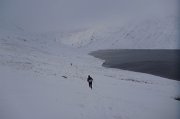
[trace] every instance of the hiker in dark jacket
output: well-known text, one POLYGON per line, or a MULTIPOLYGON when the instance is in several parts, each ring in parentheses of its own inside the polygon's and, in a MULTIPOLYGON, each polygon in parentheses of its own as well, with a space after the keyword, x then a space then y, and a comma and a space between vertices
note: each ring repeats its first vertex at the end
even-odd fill
POLYGON ((89 75, 88 75, 87 81, 89 84, 89 86, 92 90, 92 86, 93 78, 89 75))

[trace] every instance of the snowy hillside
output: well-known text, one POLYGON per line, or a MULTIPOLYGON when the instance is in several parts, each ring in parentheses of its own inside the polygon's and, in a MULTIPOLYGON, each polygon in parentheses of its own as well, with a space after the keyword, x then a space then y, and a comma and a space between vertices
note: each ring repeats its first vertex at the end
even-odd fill
MULTIPOLYGON (((119 27, 116 29, 113 28, 111 33, 109 28, 101 34, 100 30, 93 35, 94 31, 84 31, 77 34, 72 41, 67 42, 63 38, 67 35, 63 34, 58 36, 53 34, 34 34, 19 30, 15 28, 14 31, 1 29, 0 36, 0 99, 0 119, 7 119, 73 119, 141 119, 179 119, 179 112, 180 102, 174 99, 180 95, 178 91, 180 84, 179 82, 151 75, 114 69, 108 69, 101 67, 102 61, 99 60, 87 55, 86 48, 95 45, 91 50, 102 48, 113 48, 112 43, 119 42, 116 35, 114 39, 113 36, 119 33, 119 27), (93 90, 89 89, 86 79, 89 73, 94 79, 93 90), (71 47, 70 43, 74 44, 75 47, 82 47, 78 49, 71 47), (104 43, 104 45, 102 44, 97 47, 99 43, 104 43), (104 36, 104 40, 100 39, 104 36), (108 37, 112 39, 108 41, 108 37), (60 36, 63 39, 59 40, 60 36), (87 46, 83 51, 82 49, 87 46)), ((136 35, 137 30, 130 33, 129 29, 134 29, 134 25, 133 28, 128 28, 119 35, 127 40, 131 40, 127 34, 136 35)), ((138 28, 142 33, 145 26, 138 28)), ((116 43, 114 48, 118 48, 120 45, 116 43)), ((163 25, 159 25, 160 29, 162 29, 163 25)), ((145 35, 141 37, 149 37, 145 35)), ((163 36, 155 36, 158 37, 165 37, 163 36)), ((167 48, 173 48, 171 46, 167 48)), ((153 30, 152 34, 155 33, 153 30)))
MULTIPOLYGON (((180 103, 177 99, 180 98, 180 82, 148 74, 126 71, 117 69, 105 68, 100 65, 104 62, 89 55, 88 52, 100 49, 149 49, 175 49, 180 48, 177 43, 178 42, 177 17, 171 9, 163 12, 164 8, 160 11, 154 10, 158 15, 142 18, 138 15, 133 13, 136 19, 128 20, 120 17, 113 21, 109 20, 100 22, 89 27, 72 30, 74 32, 52 32, 36 33, 28 32, 23 28, 15 24, 5 23, 0 20, 0 119, 180 119, 179 111, 180 103), (91 75, 94 79, 92 91, 89 87, 86 80, 88 75, 91 75)), ((16 5, 11 4, 9 12, 12 19, 17 11, 19 12, 15 20, 21 23, 21 18, 25 19, 25 23, 32 20, 36 21, 36 17, 33 17, 31 4, 34 7, 34 2, 24 3, 23 9, 29 7, 30 9, 27 13, 20 9, 16 10, 19 2, 15 1, 16 5), (21 15, 21 13, 26 16, 21 15)), ((41 28, 54 28, 53 25, 59 27, 53 20, 60 22, 58 18, 57 14, 51 14, 58 10, 59 6, 56 2, 51 4, 52 11, 46 12, 41 9, 37 12, 40 22, 45 19, 45 23, 50 22, 47 26, 41 28), (49 15, 42 17, 40 11, 49 15), (56 7, 53 6, 55 3, 56 7)), ((33 11, 39 10, 39 5, 46 9, 49 4, 44 4, 52 1, 43 2, 40 0, 35 0, 37 3, 33 11)), ((71 15, 75 12, 67 11, 69 14, 63 14, 60 18, 67 17, 69 22, 73 22, 71 15)), ((86 17, 76 18, 75 22, 81 19, 87 17, 89 18, 89 14, 83 12, 78 15, 86 17)), ((79 7, 79 4, 75 2, 78 9, 75 13, 80 12, 82 8, 87 8, 84 6, 79 7)), ((102 11, 107 14, 109 9, 105 6, 102 11)), ((100 0, 94 11, 102 5, 100 0)), ((172 0, 164 0, 168 6, 172 0)), ((152 1, 162 3, 163 0, 152 0, 152 1)), ((151 1, 146 0, 147 8, 151 1)), ((105 0, 107 5, 112 1, 105 0)), ((35 22, 32 26, 36 26, 39 22, 35 22)), ((86 6, 94 8, 85 2, 86 6)), ((94 6, 95 1, 90 4, 94 6)), ((159 5, 155 4, 155 9, 159 5)), ((66 11, 68 7, 62 9, 66 11)), ((86 12, 91 12, 88 8, 86 12)), ((105 15, 103 18, 110 17, 105 15)), ((80 3, 85 0, 79 0, 80 3)), ((71 3, 68 1, 65 5, 71 3)), ((31 25, 31 22, 25 25, 31 25)), ((117 13, 119 6, 117 5, 117 13)), ((111 15, 112 11, 107 15, 111 15)), ((138 5, 141 0, 138 0, 138 5)), ((73 7, 70 9, 73 11, 73 7)), ((62 22, 61 25, 66 22, 62 22)))
POLYGON ((136 22, 137 21, 127 22, 122 23, 124 24, 118 25, 119 24, 112 25, 108 25, 98 26, 81 31, 73 33, 66 37, 64 37, 63 43, 77 48, 85 48, 90 50, 105 49, 175 49, 180 48, 178 45, 178 27, 177 18, 173 16, 166 16, 168 17, 146 19, 136 22))

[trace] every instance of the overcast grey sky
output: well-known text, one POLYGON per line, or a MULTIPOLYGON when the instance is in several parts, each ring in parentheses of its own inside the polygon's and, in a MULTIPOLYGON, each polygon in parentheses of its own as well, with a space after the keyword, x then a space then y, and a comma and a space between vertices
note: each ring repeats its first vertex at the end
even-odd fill
MULTIPOLYGON (((128 14, 128 12, 132 12, 136 10, 143 11, 151 5, 148 5, 150 1, 157 1, 157 0, 0 0, 0 17, 8 19, 18 24, 31 30, 44 31, 61 30, 65 29, 78 28, 78 27, 92 25, 102 21, 119 18, 124 14, 128 14)), ((158 1, 162 1, 163 0, 159 0, 158 1)))

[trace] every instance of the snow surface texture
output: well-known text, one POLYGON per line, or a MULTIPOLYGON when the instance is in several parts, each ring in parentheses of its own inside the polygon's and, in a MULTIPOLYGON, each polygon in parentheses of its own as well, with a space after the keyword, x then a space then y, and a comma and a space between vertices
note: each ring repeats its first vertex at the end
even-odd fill
POLYGON ((180 97, 180 91, 179 93, 180 83, 177 81, 163 78, 147 74, 127 71, 116 69, 110 69, 102 67, 102 61, 91 56, 87 55, 90 51, 101 49, 140 48, 157 48, 174 49, 179 48, 177 45, 177 39, 176 17, 174 16, 161 17, 150 19, 146 19, 136 22, 128 22, 120 24, 110 25, 101 25, 82 30, 69 33, 50 33, 38 34, 25 32, 21 27, 10 27, 5 24, 0 24, 0 119, 179 119, 180 102, 174 99, 180 97), (86 79, 89 74, 94 78, 92 91, 88 86, 86 79))

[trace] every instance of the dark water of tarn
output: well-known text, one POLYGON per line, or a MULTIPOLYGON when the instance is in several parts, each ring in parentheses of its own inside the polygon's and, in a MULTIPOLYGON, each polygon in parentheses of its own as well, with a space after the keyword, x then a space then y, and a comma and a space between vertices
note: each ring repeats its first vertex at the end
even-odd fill
POLYGON ((146 49, 148 50, 140 49, 135 49, 131 50, 127 49, 129 50, 101 50, 92 52, 89 54, 97 58, 99 58, 105 60, 105 61, 103 64, 104 67, 115 68, 132 71, 146 73, 163 77, 175 80, 180 81, 180 50, 152 50, 146 49))

